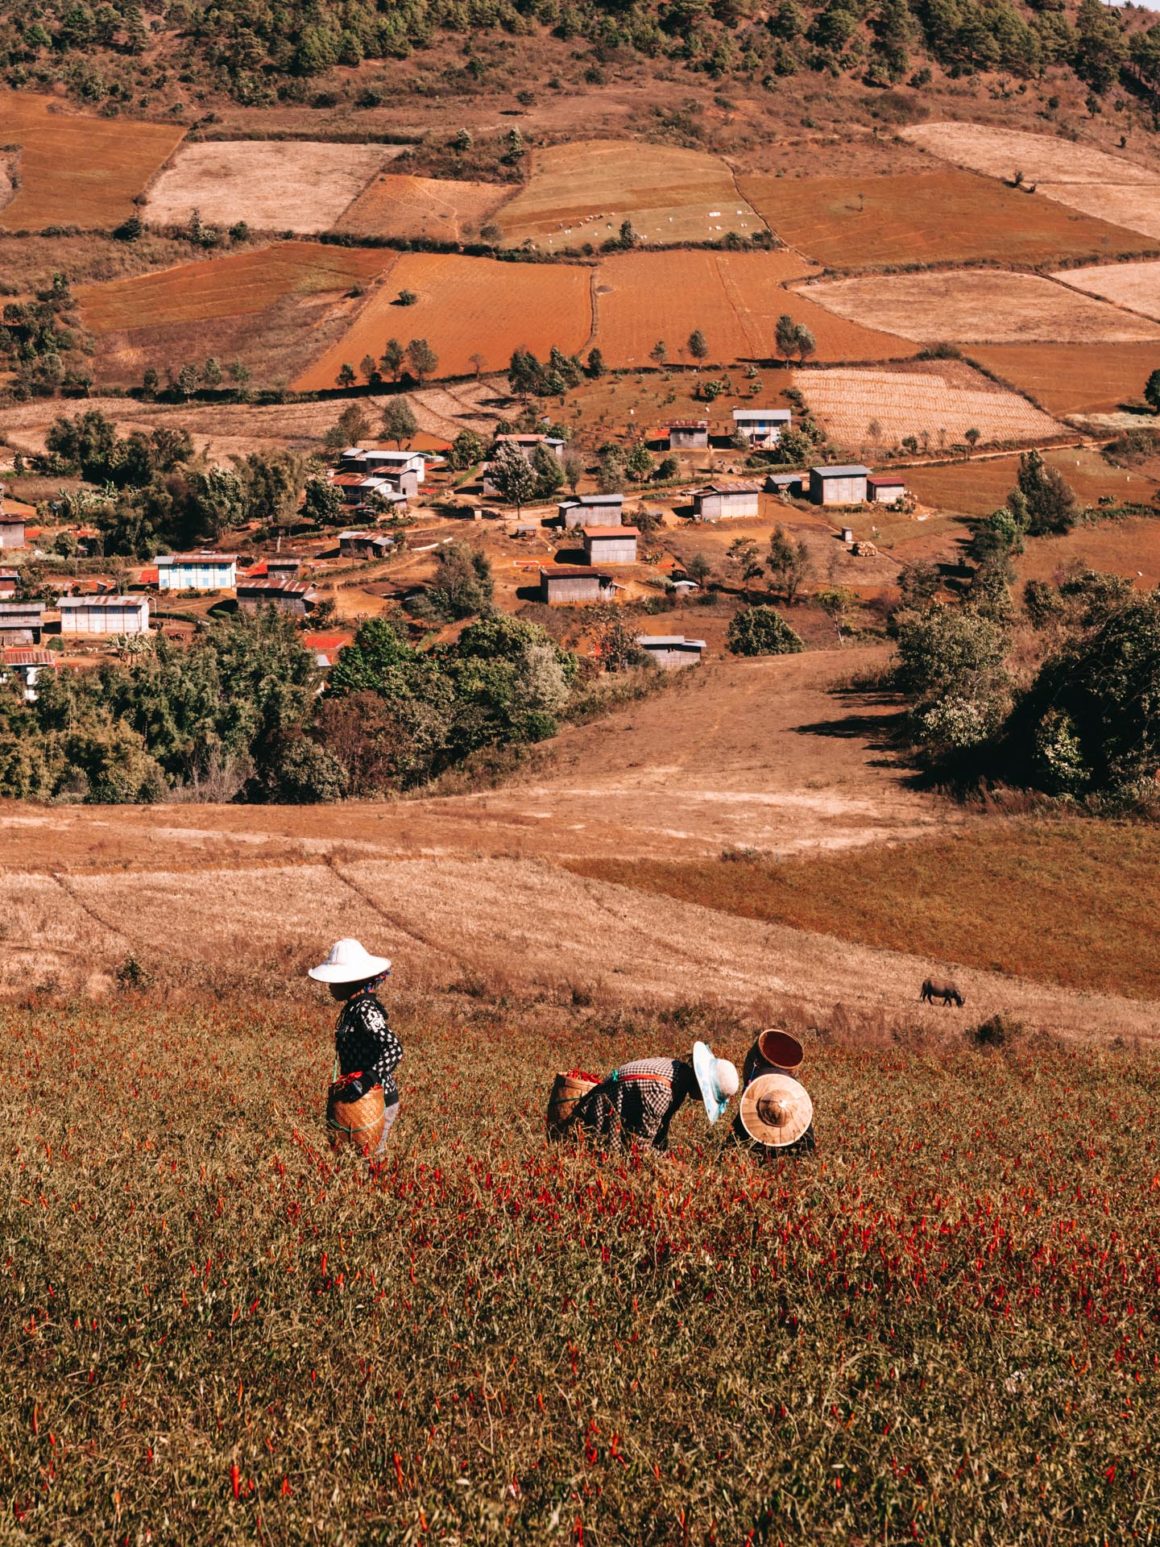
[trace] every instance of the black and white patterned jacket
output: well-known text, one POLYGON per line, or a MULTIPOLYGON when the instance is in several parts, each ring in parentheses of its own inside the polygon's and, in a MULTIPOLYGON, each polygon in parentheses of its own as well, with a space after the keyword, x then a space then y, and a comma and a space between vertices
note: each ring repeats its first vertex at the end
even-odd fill
POLYGON ((336 1027, 335 1038, 340 1070, 343 1075, 358 1071, 375 1073, 382 1084, 385 1103, 388 1107, 399 1100, 398 1091, 393 1074, 403 1055, 402 1045, 390 1027, 386 1010, 371 989, 363 989, 343 1004, 336 1027))

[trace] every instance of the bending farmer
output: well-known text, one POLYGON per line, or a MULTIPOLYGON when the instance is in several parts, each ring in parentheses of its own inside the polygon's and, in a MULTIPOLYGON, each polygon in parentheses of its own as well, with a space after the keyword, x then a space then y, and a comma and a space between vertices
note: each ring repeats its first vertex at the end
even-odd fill
POLYGON ((711 1125, 724 1113, 729 1099, 739 1088, 739 1074, 732 1063, 715 1057, 705 1043, 697 1042, 694 1047, 691 1061, 663 1058, 640 1059, 620 1067, 578 1101, 575 1110, 576 1124, 604 1141, 618 1140, 626 1145, 638 1139, 661 1151, 667 1148, 670 1123, 688 1096, 699 1092, 711 1125))

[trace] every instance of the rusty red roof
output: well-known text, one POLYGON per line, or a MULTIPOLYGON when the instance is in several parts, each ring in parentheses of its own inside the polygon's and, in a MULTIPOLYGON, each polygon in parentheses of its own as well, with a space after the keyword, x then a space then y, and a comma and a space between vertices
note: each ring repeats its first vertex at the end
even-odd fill
POLYGON ((43 649, 20 647, 6 647, 0 650, 0 663, 11 667, 52 666, 56 665, 56 659, 52 653, 43 649))
POLYGON ((581 529, 585 538, 598 540, 628 537, 637 538, 640 530, 633 526, 623 525, 621 526, 585 526, 581 529))

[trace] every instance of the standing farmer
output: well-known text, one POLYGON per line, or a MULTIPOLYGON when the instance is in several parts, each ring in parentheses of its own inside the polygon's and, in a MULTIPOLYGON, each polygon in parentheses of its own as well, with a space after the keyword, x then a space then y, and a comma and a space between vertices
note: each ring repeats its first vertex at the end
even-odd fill
POLYGON ((725 1112, 729 1097, 739 1089, 737 1068, 726 1060, 715 1058, 706 1043, 695 1043, 691 1061, 666 1058, 641 1059, 621 1066, 579 1101, 575 1109, 576 1123, 600 1139, 629 1143, 636 1138, 663 1152, 667 1147, 670 1123, 688 1096, 699 1092, 711 1125, 725 1112))
POLYGON ((391 972, 391 960, 368 953, 356 939, 337 940, 324 962, 309 970, 308 976, 329 986, 332 998, 342 1005, 335 1030, 336 1070, 352 1093, 345 1099, 361 1098, 376 1087, 382 1087, 382 1133, 373 1154, 381 1155, 399 1110, 399 1095, 393 1074, 404 1053, 400 1042, 390 1028, 387 1012, 375 993, 391 972))

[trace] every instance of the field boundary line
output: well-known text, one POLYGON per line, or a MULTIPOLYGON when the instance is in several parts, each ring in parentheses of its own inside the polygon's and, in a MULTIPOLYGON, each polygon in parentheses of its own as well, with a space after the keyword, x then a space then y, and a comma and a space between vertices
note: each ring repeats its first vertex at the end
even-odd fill
MULTIPOLYGON (((465 969, 469 965, 466 958, 406 924, 395 914, 383 906, 379 898, 343 872, 332 855, 326 855, 323 862, 340 883, 344 885, 362 901, 403 934, 441 957, 449 958, 465 969)), ((368 861, 368 863, 392 863, 388 860, 368 861)))
POLYGON ((117 926, 111 924, 65 880, 63 874, 57 871, 48 872, 52 879, 69 898, 90 918, 108 933, 130 945, 134 944, 133 937, 117 926))
POLYGON ((1132 317, 1155 324, 1158 319, 1153 315, 1139 311, 1119 300, 1100 293, 1087 290, 1070 283, 1057 272, 1044 276, 1062 288, 1076 295, 1099 300, 1105 304, 1110 305, 1132 317))

